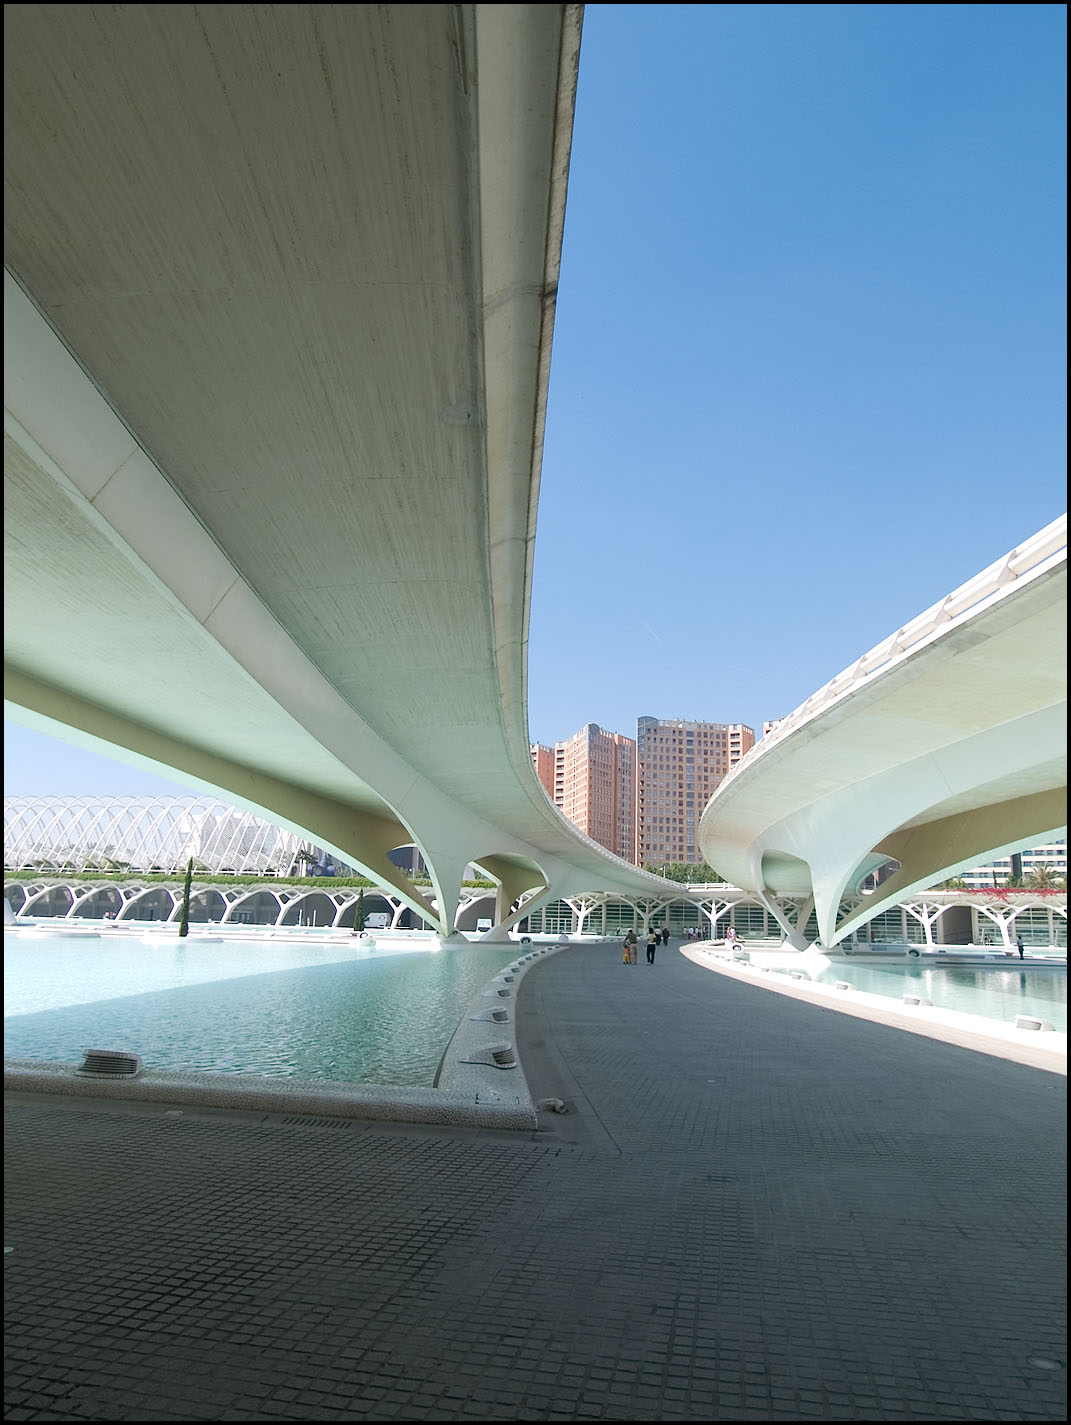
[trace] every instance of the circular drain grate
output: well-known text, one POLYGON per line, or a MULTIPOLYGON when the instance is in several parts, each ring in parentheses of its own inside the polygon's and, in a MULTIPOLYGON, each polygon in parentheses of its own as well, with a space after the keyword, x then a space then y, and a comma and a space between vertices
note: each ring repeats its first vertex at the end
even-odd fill
POLYGON ((136 1077, 143 1067, 140 1056, 121 1051, 90 1050, 85 1052, 84 1061, 76 1073, 81 1076, 103 1079, 123 1079, 136 1077))

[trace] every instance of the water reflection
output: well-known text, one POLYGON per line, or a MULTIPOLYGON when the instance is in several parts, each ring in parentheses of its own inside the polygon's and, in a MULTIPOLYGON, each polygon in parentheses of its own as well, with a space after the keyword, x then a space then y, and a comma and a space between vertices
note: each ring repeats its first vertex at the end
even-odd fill
POLYGON ((915 994, 931 1001, 936 1007, 1011 1023, 1022 1014, 1046 1020, 1061 1032, 1066 1032, 1067 975, 1065 967, 1029 969, 958 965, 924 966, 912 961, 867 966, 837 962, 836 966, 821 971, 813 977, 820 983, 834 984, 840 979, 865 992, 900 1000, 904 994, 915 994))
POLYGON ((1051 1004, 1066 1005, 1066 973, 1058 970, 1040 971, 1034 974, 1020 970, 1000 970, 961 966, 951 966, 946 969, 926 969, 927 983, 937 991, 944 987, 953 987, 975 992, 984 998, 997 996, 1010 1000, 1042 1000, 1051 1004))

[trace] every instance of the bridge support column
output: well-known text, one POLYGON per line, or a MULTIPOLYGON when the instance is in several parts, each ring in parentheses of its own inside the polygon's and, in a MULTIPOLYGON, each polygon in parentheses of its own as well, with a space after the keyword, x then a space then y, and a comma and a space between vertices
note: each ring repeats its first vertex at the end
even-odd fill
POLYGON ((708 905, 702 901, 696 902, 697 907, 702 915, 708 919, 709 925, 709 940, 714 941, 717 937, 717 921, 728 911, 732 910, 733 901, 724 901, 719 904, 716 899, 712 899, 708 905))
POLYGON ((481 856, 477 863, 496 883, 495 908, 495 922, 491 930, 481 936, 481 943, 509 943, 509 929, 528 913, 533 903, 531 898, 522 905, 522 897, 535 886, 537 900, 549 893, 549 877, 530 860, 510 854, 481 856))
POLYGON ((440 855, 432 846, 426 846, 421 849, 432 881, 433 893, 433 903, 426 907, 424 914, 426 919, 434 920, 437 932, 443 942, 456 943, 468 943, 458 930, 456 925, 462 892, 463 873, 468 862, 448 853, 440 855))
POLYGON ((773 896, 765 890, 757 890, 755 894, 769 915, 773 917, 783 932, 786 943, 796 950, 804 950, 808 949, 808 943, 802 929, 797 929, 788 918, 786 914, 777 904, 773 896))

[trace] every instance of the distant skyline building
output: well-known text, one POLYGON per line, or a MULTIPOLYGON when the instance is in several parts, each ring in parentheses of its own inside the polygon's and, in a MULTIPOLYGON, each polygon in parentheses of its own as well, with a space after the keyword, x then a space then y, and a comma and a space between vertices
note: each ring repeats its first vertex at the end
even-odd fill
POLYGON ((635 815, 637 750, 635 740, 619 733, 608 731, 590 722, 571 738, 555 747, 555 800, 570 821, 593 840, 623 859, 635 862, 637 849, 635 815))
POLYGON ((538 778, 551 801, 555 801, 555 748, 540 744, 531 744, 531 750, 532 762, 538 778))
POLYGON ((699 722, 638 718, 636 740, 591 723, 553 748, 538 743, 530 746, 533 766, 550 799, 575 826, 607 849, 635 864, 702 863, 696 832, 706 803, 725 776, 755 744, 755 733, 748 725, 699 722))
POLYGON ((532 765, 552 801, 573 825, 601 846, 628 861, 635 863, 636 741, 589 722, 570 738, 556 744, 553 749, 541 744, 531 745, 532 765))
POLYGON ((644 716, 637 719, 638 786, 637 811, 638 864, 702 863, 697 834, 703 809, 725 777, 756 743, 753 729, 743 724, 723 724, 644 716))
POLYGON ((1027 880, 1039 870, 1047 871, 1054 880, 1067 879, 1067 845, 1065 840, 1024 849, 1014 857, 1008 856, 956 873, 955 879, 961 880, 971 889, 1003 885, 1015 875, 1027 880))

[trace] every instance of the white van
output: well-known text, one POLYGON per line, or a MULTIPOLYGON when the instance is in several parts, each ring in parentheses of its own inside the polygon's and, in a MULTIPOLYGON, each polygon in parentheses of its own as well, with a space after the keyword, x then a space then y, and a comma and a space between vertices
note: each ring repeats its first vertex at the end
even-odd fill
POLYGON ((489 931, 493 928, 493 920, 490 918, 479 918, 476 922, 475 933, 479 935, 489 931))
POLYGON ((365 928, 372 930, 389 928, 391 916, 387 913, 381 912, 374 912, 365 916, 365 928))

